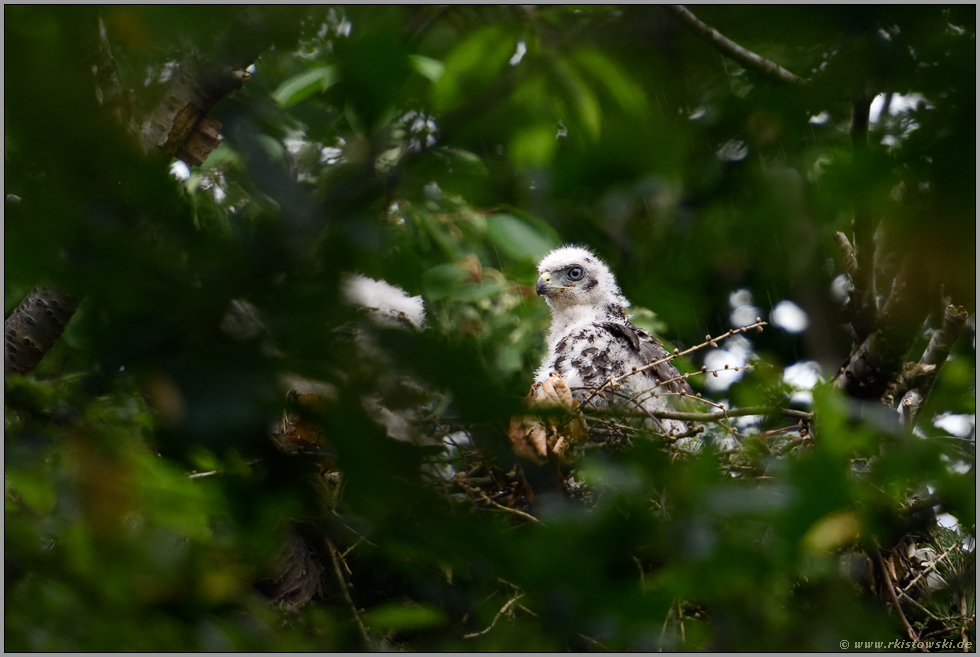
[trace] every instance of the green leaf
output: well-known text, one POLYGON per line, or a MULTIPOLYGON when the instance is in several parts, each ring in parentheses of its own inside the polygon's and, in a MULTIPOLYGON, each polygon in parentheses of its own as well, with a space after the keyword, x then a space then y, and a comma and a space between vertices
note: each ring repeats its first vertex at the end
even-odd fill
POLYGON ((420 74, 433 82, 437 82, 442 76, 445 70, 445 65, 441 61, 420 55, 410 55, 409 58, 412 68, 420 74))
POLYGON ((256 138, 272 159, 280 163, 284 161, 285 154, 285 150, 279 140, 267 134, 260 134, 256 138))
POLYGON ((586 135, 593 141, 598 139, 601 133, 602 117, 601 107, 595 95, 578 74, 566 61, 560 61, 556 64, 555 69, 570 95, 579 123, 584 130, 586 135))
POLYGON ((446 622, 446 615, 443 610, 433 606, 396 603, 385 603, 371 610, 364 615, 364 623, 370 627, 386 632, 429 628, 441 625, 446 622))
POLYGON ((585 48, 576 51, 574 56, 578 63, 587 70, 598 80, 603 83, 616 101, 629 113, 638 116, 643 115, 647 110, 646 98, 638 85, 624 74, 619 65, 598 50, 585 48))
POLYGON ((550 161, 555 151, 557 126, 549 124, 539 124, 518 131, 511 139, 510 148, 510 157, 518 166, 529 167, 544 165, 550 161))
POLYGON ((489 26, 476 31, 454 48, 445 61, 443 74, 439 78, 434 89, 434 98, 437 109, 446 109, 459 103, 466 93, 473 93, 496 76, 514 51, 516 46, 516 37, 509 35, 500 27, 489 26))
POLYGON ((315 68, 287 79, 273 93, 273 97, 281 105, 285 107, 293 106, 314 95, 323 92, 337 82, 339 78, 336 68, 331 66, 324 66, 315 68))
POLYGON ((482 175, 488 175, 488 170, 482 159, 477 155, 467 150, 458 148, 446 147, 437 147, 434 151, 445 155, 453 163, 470 172, 482 175))
POLYGON ((226 142, 222 142, 210 155, 206 161, 199 167, 202 169, 214 169, 229 163, 233 163, 238 160, 238 155, 226 142))
POLYGON ((527 223, 511 215, 505 214, 501 214, 488 217, 488 236, 494 243, 498 247, 513 259, 535 262, 557 246, 557 244, 527 223))
POLYGON ((462 281, 468 275, 463 269, 452 264, 440 264, 422 274, 422 282, 426 298, 433 301, 437 301, 446 298, 462 281))
POLYGON ((467 285, 458 291, 452 294, 453 300, 463 302, 473 302, 496 296, 508 288, 508 281, 493 281, 484 283, 471 285, 467 285))

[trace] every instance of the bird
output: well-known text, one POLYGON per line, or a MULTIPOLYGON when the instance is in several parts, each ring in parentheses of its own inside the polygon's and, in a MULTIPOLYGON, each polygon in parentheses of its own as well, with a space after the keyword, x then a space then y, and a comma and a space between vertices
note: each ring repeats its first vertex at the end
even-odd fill
MULTIPOLYGON (((628 310, 630 303, 623 295, 609 267, 592 251, 581 246, 567 245, 552 250, 539 263, 536 293, 545 299, 553 315, 547 338, 547 352, 535 375, 535 385, 543 384, 557 374, 567 383, 575 399, 584 406, 629 408, 631 402, 647 414, 669 410, 668 394, 681 395, 693 394, 692 389, 680 373, 667 359, 670 355, 657 338, 632 323, 628 310), (619 387, 602 388, 609 380, 624 376, 619 387)), ((688 435, 695 426, 676 419, 657 419, 650 416, 650 424, 668 436, 688 435)))

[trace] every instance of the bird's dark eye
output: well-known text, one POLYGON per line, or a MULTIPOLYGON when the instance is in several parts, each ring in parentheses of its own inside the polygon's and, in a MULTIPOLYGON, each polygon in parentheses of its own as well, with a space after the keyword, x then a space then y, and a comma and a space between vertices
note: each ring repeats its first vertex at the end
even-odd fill
POLYGON ((582 278, 584 273, 583 269, 578 266, 574 266, 569 269, 567 275, 572 280, 578 280, 582 278))

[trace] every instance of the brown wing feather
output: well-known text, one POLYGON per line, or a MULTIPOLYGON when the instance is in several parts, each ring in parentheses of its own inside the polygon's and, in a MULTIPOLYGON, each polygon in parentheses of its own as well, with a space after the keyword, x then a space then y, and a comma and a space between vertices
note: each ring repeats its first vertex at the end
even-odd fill
MULTIPOLYGON (((599 324, 613 335, 628 342, 633 351, 637 353, 643 362, 647 364, 661 360, 670 355, 662 345, 659 340, 631 323, 623 324, 611 322, 599 324)), ((669 362, 662 362, 645 373, 655 377, 657 381, 672 381, 664 386, 667 391, 676 393, 683 392, 690 394, 694 392, 684 378, 676 379, 681 373, 669 362)))

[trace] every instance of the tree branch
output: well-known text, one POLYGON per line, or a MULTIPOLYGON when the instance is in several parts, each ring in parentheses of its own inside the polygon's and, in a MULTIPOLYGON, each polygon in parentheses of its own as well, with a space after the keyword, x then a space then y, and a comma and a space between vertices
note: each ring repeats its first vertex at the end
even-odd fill
POLYGON ((492 630, 496 623, 503 614, 507 613, 512 606, 520 599, 524 596, 524 593, 517 593, 496 613, 490 625, 482 631, 471 633, 463 635, 462 639, 471 639, 485 634, 492 630))
MULTIPOLYGON (((864 340, 874 331, 878 312, 874 279, 875 252, 873 219, 867 202, 860 197, 855 200, 855 210, 852 222, 853 240, 853 262, 849 262, 848 254, 841 245, 843 258, 854 288, 845 308, 855 335, 855 346, 864 340)), ((853 100, 850 131, 851 135, 854 167, 860 171, 864 169, 868 160, 867 141, 870 107, 873 96, 865 95, 853 100)))
POLYGON ((920 287, 923 283, 922 276, 912 272, 910 257, 894 279, 891 292, 882 309, 877 327, 864 341, 859 344, 850 358, 843 365, 834 380, 834 385, 847 391, 851 396, 861 399, 880 398, 901 373, 905 355, 911 347, 925 319, 925 311, 921 303, 920 287))
POLYGON ((341 593, 351 612, 362 638, 365 642, 369 641, 367 630, 356 607, 348 590, 348 585, 343 575, 340 565, 340 557, 339 553, 331 541, 327 539, 326 544, 330 555, 334 571, 341 593))
POLYGON ((964 307, 950 304, 945 309, 943 325, 932 335, 930 342, 919 362, 924 365, 933 365, 939 368, 945 362, 952 350, 953 345, 965 328, 966 322, 969 314, 964 307))
POLYGON ((244 71, 262 51, 265 40, 261 38, 263 16, 259 10, 249 9, 242 12, 236 21, 218 37, 214 52, 202 57, 189 56, 183 60, 164 98, 144 120, 140 129, 140 136, 145 152, 158 148, 173 155, 190 165, 200 166, 219 143, 218 137, 222 124, 209 117, 208 113, 222 98, 241 88, 250 75, 244 71))
POLYGON ((835 233, 835 238, 841 253, 842 262, 846 274, 853 283, 859 276, 859 270, 854 248, 851 244, 846 235, 839 231, 835 233))
MULTIPOLYGON (((158 147, 192 165, 200 165, 217 146, 221 124, 207 116, 207 112, 223 97, 241 87, 247 76, 243 70, 259 55, 265 41, 252 38, 261 29, 262 15, 252 8, 241 13, 236 23, 219 37, 214 55, 204 60, 200 66, 182 66, 168 93, 140 129, 143 146, 147 152, 158 147)), ((77 308, 77 302, 64 293, 38 286, 5 321, 5 376, 11 372, 26 374, 33 370, 61 334, 77 308)), ((100 46, 95 69, 95 87, 100 103, 131 131, 130 110, 112 56, 102 20, 97 25, 100 46)))
POLYGON ((632 414, 620 412, 603 410, 599 411, 589 411, 588 416, 605 414, 617 416, 636 417, 654 417, 662 419, 671 419, 692 422, 712 421, 721 420, 731 417, 740 417, 754 415, 781 415, 794 418, 809 420, 813 419, 813 414, 809 412, 793 409, 775 407, 755 406, 703 413, 695 412, 683 412, 663 410, 632 414))
POLYGON ((777 82, 795 85, 805 85, 806 81, 770 60, 750 51, 729 39, 713 28, 700 20, 683 5, 666 5, 667 9, 673 13, 691 32, 717 49, 723 54, 736 61, 747 68, 752 69, 777 82))
MULTIPOLYGON (((919 637, 909 623, 902 608, 894 587, 887 567, 879 551, 877 556, 886 585, 887 589, 905 628, 911 640, 917 644, 919 641, 919 637)), ((926 650, 919 648, 925 653, 926 650)))
MULTIPOLYGON (((899 411, 903 421, 910 429, 914 425, 923 405, 928 398, 940 371, 952 350, 953 345, 965 328, 968 313, 964 307, 950 304, 945 309, 943 325, 933 333, 929 344, 920 359, 917 370, 923 373, 915 386, 905 392, 899 405, 899 411)), ((905 388, 914 382, 905 379, 905 388)))
POLYGON ((37 366, 43 357, 62 333, 77 308, 77 302, 67 294, 39 286, 32 291, 11 314, 5 321, 5 376, 11 373, 28 374, 37 366))

